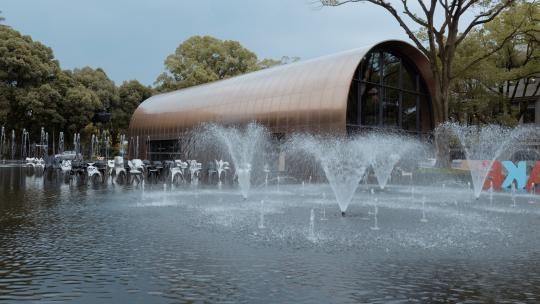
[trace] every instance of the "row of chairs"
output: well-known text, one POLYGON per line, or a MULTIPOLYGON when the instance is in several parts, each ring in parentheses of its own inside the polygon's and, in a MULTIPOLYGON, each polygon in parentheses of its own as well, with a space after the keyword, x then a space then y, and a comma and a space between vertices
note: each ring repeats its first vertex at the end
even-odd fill
MULTIPOLYGON (((75 176, 79 178, 88 178, 91 180, 104 182, 109 176, 114 183, 132 183, 136 181, 137 184, 145 180, 152 182, 162 181, 164 182, 179 183, 191 181, 196 184, 201 177, 202 167, 202 163, 195 160, 188 160, 184 161, 179 159, 172 161, 152 161, 138 159, 128 160, 124 160, 123 157, 118 156, 113 159, 105 161, 101 160, 94 162, 86 162, 74 160, 63 160, 56 168, 60 170, 66 176, 75 176)), ((208 176, 210 180, 215 175, 220 182, 222 174, 230 169, 229 163, 222 160, 216 160, 208 163, 208 176)))
POLYGON ((203 165, 195 160, 188 160, 185 162, 181 160, 169 161, 152 161, 136 159, 124 161, 122 157, 115 157, 115 159, 107 162, 110 175, 119 176, 123 174, 129 177, 128 182, 135 180, 139 182, 145 179, 156 182, 160 180, 165 181, 170 177, 171 182, 179 181, 186 181, 188 171, 191 180, 199 179, 199 173, 203 165))

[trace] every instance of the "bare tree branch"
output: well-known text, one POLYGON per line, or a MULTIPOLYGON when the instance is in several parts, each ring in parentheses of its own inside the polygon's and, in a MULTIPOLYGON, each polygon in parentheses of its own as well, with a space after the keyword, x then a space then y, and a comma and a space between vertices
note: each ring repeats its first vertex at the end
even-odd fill
POLYGON ((473 28, 479 25, 487 23, 493 20, 497 16, 510 4, 514 2, 514 0, 507 0, 502 3, 485 12, 480 14, 476 16, 470 24, 469 24, 456 41, 456 46, 460 44, 463 40, 473 28))
POLYGON ((491 56, 505 47, 507 42, 511 40, 514 36, 516 32, 517 33, 518 29, 516 27, 512 33, 506 36, 503 40, 497 47, 486 53, 482 56, 478 58, 477 58, 471 62, 464 68, 459 71, 461 72, 456 73, 451 77, 454 78, 460 75, 478 63, 487 58, 491 56))
POLYGON ((338 6, 343 5, 348 3, 361 2, 368 2, 374 4, 383 8, 387 10, 398 22, 400 26, 404 29, 406 33, 409 37, 422 52, 428 56, 429 52, 422 44, 420 40, 414 35, 414 33, 399 15, 394 7, 390 3, 383 0, 341 0, 343 1, 335 0, 321 0, 321 3, 325 6, 338 6))
POLYGON ((408 16, 414 21, 420 25, 424 26, 425 27, 429 27, 428 22, 420 18, 410 11, 408 6, 407 4, 407 0, 401 0, 404 9, 404 13, 408 16))
MULTIPOLYGON (((448 115, 448 106, 450 98, 450 86, 453 79, 453 63, 457 48, 469 33, 477 26, 490 22, 501 13, 516 0, 499 0, 491 2, 483 2, 486 0, 415 0, 422 12, 418 14, 412 9, 410 0, 400 0, 402 8, 397 7, 398 0, 320 0, 323 6, 338 6, 350 3, 370 3, 383 8, 392 15, 407 35, 429 60, 432 76, 436 84, 433 98, 433 102, 438 104, 438 114, 440 119, 446 119, 448 115), (470 12, 477 5, 485 8, 473 18, 472 21, 465 26, 465 30, 460 34, 460 24, 461 18, 466 12, 470 12), (413 25, 419 25, 425 32, 428 37, 416 37, 413 25), (439 24, 439 19, 435 20, 435 13, 442 12, 442 19, 439 24), (434 25, 437 20, 437 26, 434 25)), ((468 64, 463 70, 459 71, 458 75, 483 60, 491 56, 502 49, 502 46, 498 46, 468 64)), ((501 45, 504 45, 510 38, 506 37, 501 45)), ((534 32, 528 35, 535 35, 534 32)))
POLYGON ((421 7, 423 11, 426 16, 429 15, 427 7, 425 5, 423 0, 417 0, 421 7))

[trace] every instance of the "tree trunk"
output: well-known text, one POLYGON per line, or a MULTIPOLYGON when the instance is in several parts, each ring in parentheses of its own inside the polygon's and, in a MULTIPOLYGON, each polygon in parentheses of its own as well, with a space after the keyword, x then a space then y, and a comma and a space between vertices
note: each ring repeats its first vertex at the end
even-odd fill
MULTIPOLYGON (((437 109, 436 113, 439 123, 443 123, 448 120, 449 106, 449 80, 443 75, 439 75, 437 71, 432 69, 435 80, 435 89, 434 96, 432 96, 432 102, 437 105, 436 109, 437 109)), ((434 142, 436 157, 436 167, 443 168, 448 168, 451 166, 449 142, 447 133, 442 130, 436 129, 434 133, 434 142)))
POLYGON ((450 151, 449 140, 447 132, 443 129, 437 129, 434 133, 434 140, 436 156, 436 162, 435 166, 439 168, 450 168, 451 166, 450 151))

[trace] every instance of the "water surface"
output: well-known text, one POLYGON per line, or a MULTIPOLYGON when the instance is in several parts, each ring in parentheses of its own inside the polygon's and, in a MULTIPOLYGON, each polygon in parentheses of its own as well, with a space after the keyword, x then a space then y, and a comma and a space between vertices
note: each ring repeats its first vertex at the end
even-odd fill
POLYGON ((472 200, 472 191, 455 188, 417 187, 414 198, 407 187, 390 186, 388 190, 371 195, 365 186, 359 187, 345 219, 341 217, 327 185, 286 186, 253 189, 250 199, 243 201, 236 188, 217 190, 214 185, 200 188, 153 185, 143 187, 66 183, 55 175, 36 176, 18 167, 0 169, 0 302, 36 301, 41 302, 115 303, 242 302, 254 303, 367 302, 538 302, 540 294, 540 234, 536 231, 540 220, 540 200, 525 195, 519 196, 515 208, 507 195, 496 195, 493 204, 484 196, 478 201, 472 200), (374 232, 372 211, 375 196, 379 207, 378 222, 381 229, 374 232), (309 237, 310 209, 316 210, 315 237, 309 237), (426 196, 426 223, 421 222, 421 196, 426 196), (265 229, 259 229, 261 200, 265 201, 263 207, 265 229), (321 220, 323 207, 328 220, 321 220))

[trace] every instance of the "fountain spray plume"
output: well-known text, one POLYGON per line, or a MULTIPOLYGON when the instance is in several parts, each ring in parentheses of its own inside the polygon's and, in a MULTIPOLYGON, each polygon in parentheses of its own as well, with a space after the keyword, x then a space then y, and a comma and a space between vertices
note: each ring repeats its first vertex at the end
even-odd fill
POLYGON ((5 145, 6 141, 5 128, 6 127, 2 126, 0 132, 0 159, 4 159, 2 158, 5 152, 5 145))
POLYGON ((363 137, 346 138, 296 134, 291 137, 287 144, 287 148, 300 160, 307 159, 306 154, 312 156, 314 160, 321 166, 330 185, 333 191, 343 217, 347 209, 361 180, 364 175, 367 168, 372 161, 372 146, 369 142, 369 138, 363 137))
POLYGON ((108 132, 104 132, 103 135, 103 140, 102 138, 105 152, 104 150, 105 161, 106 160, 110 159, 109 158, 110 140, 110 136, 108 132))
POLYGON ((264 221, 264 200, 261 200, 260 205, 259 220, 259 224, 258 228, 260 229, 264 229, 265 228, 264 221))
POLYGON ((218 184, 221 185, 222 183, 221 177, 223 173, 229 170, 230 170, 229 162, 224 161, 220 159, 219 161, 215 159, 215 163, 218 176, 218 184))
POLYGON ((40 138, 40 145, 39 143, 40 151, 40 157, 44 158, 47 156, 48 152, 48 133, 46 132, 44 127, 41 127, 40 138))
POLYGON ((371 144, 373 156, 372 159, 371 166, 376 177, 380 188, 384 190, 390 178, 392 172, 397 163, 406 155, 415 152, 421 152, 423 147, 417 140, 398 135, 390 134, 382 134, 378 132, 376 133, 371 133, 367 138, 371 144))
POLYGON ((73 138, 73 148, 75 152, 77 158, 80 158, 81 149, 80 140, 80 133, 74 133, 73 138))
POLYGON ((11 143, 11 159, 14 160, 15 158, 15 145, 16 147, 15 138, 15 130, 12 130, 11 143))
POLYGON ((480 197, 486 178, 494 162, 500 157, 502 153, 516 147, 519 142, 524 140, 530 135, 538 131, 538 129, 527 127, 508 128, 497 125, 475 126, 468 126, 449 122, 440 125, 435 131, 442 136, 449 136, 454 135, 459 141, 463 149, 471 175, 474 190, 474 194, 477 199, 480 197))
POLYGON ((310 218, 308 235, 308 239, 313 240, 311 241, 315 240, 315 216, 314 209, 311 209, 310 214, 310 218))
POLYGON ((24 127, 23 130, 22 134, 21 153, 21 159, 24 160, 29 156, 29 144, 30 146, 29 137, 29 133, 24 127))
POLYGON ((64 132, 60 132, 59 137, 58 149, 58 153, 61 154, 64 152, 64 132))
POLYGON ((196 143, 190 147, 192 151, 200 149, 201 145, 207 149, 212 146, 216 147, 218 152, 224 152, 229 154, 237 177, 241 193, 243 198, 247 199, 251 186, 252 173, 256 165, 260 165, 262 173, 262 167, 264 163, 263 159, 269 148, 269 131, 264 127, 258 124, 252 122, 242 127, 227 127, 215 124, 202 125, 193 135, 198 139, 193 142, 196 143))
POLYGON ((126 149, 126 138, 125 134, 121 134, 120 137, 119 142, 119 152, 121 157, 124 157, 126 149))

